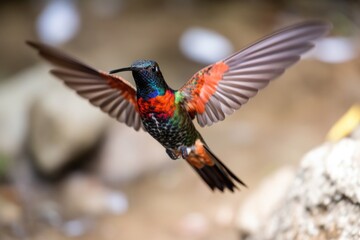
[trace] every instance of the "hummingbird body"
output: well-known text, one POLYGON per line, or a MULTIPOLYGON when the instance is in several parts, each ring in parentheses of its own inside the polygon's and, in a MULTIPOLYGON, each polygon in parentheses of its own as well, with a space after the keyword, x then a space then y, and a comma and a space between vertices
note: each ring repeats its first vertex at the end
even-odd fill
POLYGON ((140 117, 145 130, 163 146, 164 146, 168 155, 174 160, 181 157, 189 162, 205 181, 207 181, 210 187, 215 188, 217 184, 220 190, 226 186, 232 190, 235 186, 229 178, 228 170, 234 179, 242 184, 245 184, 240 180, 226 168, 221 166, 222 163, 211 153, 209 149, 205 149, 205 143, 199 132, 196 129, 192 121, 194 117, 191 117, 185 106, 181 93, 173 90, 168 86, 162 75, 157 63, 151 60, 140 60, 132 64, 131 68, 137 89, 137 104, 140 117), (214 170, 217 172, 215 178, 212 173, 214 170), (217 180, 208 180, 212 178, 217 180))
MULTIPOLYGON (((216 187, 222 190, 226 187, 232 191, 236 187, 233 182, 232 179, 244 185, 244 183, 239 179, 227 168, 220 161, 210 150, 206 145, 203 139, 192 122, 194 115, 191 116, 185 105, 184 98, 180 92, 172 90, 167 84, 156 62, 151 60, 138 60, 129 68, 114 70, 115 72, 131 70, 137 87, 137 104, 140 117, 145 130, 161 144, 165 147, 167 154, 174 160, 181 157, 187 161, 199 174, 208 185, 213 189, 216 187)), ((223 64, 218 64, 213 67, 204 69, 194 76, 193 81, 197 84, 211 75, 209 71, 217 71, 215 75, 224 70, 218 67, 223 64)), ((215 80, 219 78, 219 76, 215 76, 215 80)))
POLYGON ((198 134, 192 121, 185 109, 179 102, 176 102, 175 93, 171 89, 165 91, 165 95, 159 95, 155 97, 145 100, 139 97, 137 102, 142 122, 146 131, 158 141, 167 149, 175 150, 182 146, 190 146, 194 144, 198 134))
POLYGON ((138 110, 144 127, 146 131, 167 149, 170 151, 175 151, 182 146, 190 146, 194 144, 198 134, 193 123, 186 110, 182 105, 175 91, 170 88, 163 77, 158 65, 155 61, 149 60, 138 60, 132 64, 131 68, 137 89, 137 100, 138 110))
POLYGON ((211 151, 193 124, 194 117, 202 127, 224 120, 226 116, 238 109, 273 79, 279 76, 290 66, 299 60, 301 55, 313 47, 313 41, 325 35, 331 28, 330 24, 319 21, 308 21, 283 29, 224 59, 202 69, 196 73, 178 90, 171 89, 166 83, 157 63, 151 60, 137 60, 129 67, 114 70, 109 73, 97 70, 47 45, 31 42, 26 43, 38 50, 40 55, 58 67, 51 71, 54 75, 63 80, 65 84, 115 119, 128 125, 136 130, 144 129, 166 149, 166 153, 174 160, 183 157, 212 190, 217 189, 222 191, 227 188, 232 192, 237 187, 236 183, 246 186, 243 182, 222 163, 211 151), (131 71, 136 84, 136 89, 124 79, 114 74, 123 71, 131 71))

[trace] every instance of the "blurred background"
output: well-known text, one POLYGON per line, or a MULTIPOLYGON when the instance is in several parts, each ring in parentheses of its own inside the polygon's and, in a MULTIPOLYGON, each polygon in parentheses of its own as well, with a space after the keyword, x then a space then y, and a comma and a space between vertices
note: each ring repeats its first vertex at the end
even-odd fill
MULTIPOLYGON (((0 2, 0 239, 79 239, 83 240, 108 239, 240 239, 242 204, 261 183, 263 179, 279 169, 296 167, 303 155, 315 146, 321 144, 333 123, 354 104, 360 101, 360 68, 359 47, 360 5, 358 1, 298 1, 273 0, 269 1, 141 0, 128 1, 104 0, 19 0, 0 2), (304 20, 318 18, 330 21, 334 26, 330 35, 317 43, 317 47, 256 97, 224 121, 199 130, 213 150, 249 187, 233 194, 212 192, 183 160, 171 161, 157 142, 143 132, 137 132, 113 120, 68 89, 48 73, 50 66, 25 44, 25 40, 35 40, 54 45, 90 65, 106 71, 130 65, 135 59, 154 59, 159 63, 165 78, 173 88, 179 88, 199 69, 236 51, 279 28, 304 20)), ((132 82, 131 74, 121 74, 132 82)))

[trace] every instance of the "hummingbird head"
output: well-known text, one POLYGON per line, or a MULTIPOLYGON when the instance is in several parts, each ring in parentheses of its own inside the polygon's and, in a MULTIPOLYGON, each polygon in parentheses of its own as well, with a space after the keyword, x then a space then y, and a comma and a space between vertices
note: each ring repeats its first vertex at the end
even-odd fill
POLYGON ((158 64, 152 60, 137 60, 129 67, 117 69, 113 70, 109 72, 111 74, 119 72, 127 71, 131 71, 137 87, 137 92, 140 97, 145 98, 150 98, 154 97, 158 95, 163 95, 168 88, 169 88, 163 77, 158 64))

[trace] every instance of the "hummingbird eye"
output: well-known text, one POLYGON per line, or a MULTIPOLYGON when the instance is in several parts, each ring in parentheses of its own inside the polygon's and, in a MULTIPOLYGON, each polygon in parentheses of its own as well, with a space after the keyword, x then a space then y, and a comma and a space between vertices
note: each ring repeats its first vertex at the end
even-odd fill
POLYGON ((158 66, 152 66, 151 71, 154 72, 158 72, 159 70, 158 66))

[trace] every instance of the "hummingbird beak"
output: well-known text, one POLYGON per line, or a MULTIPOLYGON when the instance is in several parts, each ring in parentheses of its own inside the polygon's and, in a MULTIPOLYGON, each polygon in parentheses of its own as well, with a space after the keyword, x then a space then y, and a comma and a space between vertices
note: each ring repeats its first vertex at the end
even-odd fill
POLYGON ((132 71, 133 70, 132 67, 126 67, 124 68, 115 69, 110 71, 109 70, 109 74, 114 74, 115 73, 127 71, 132 71))

